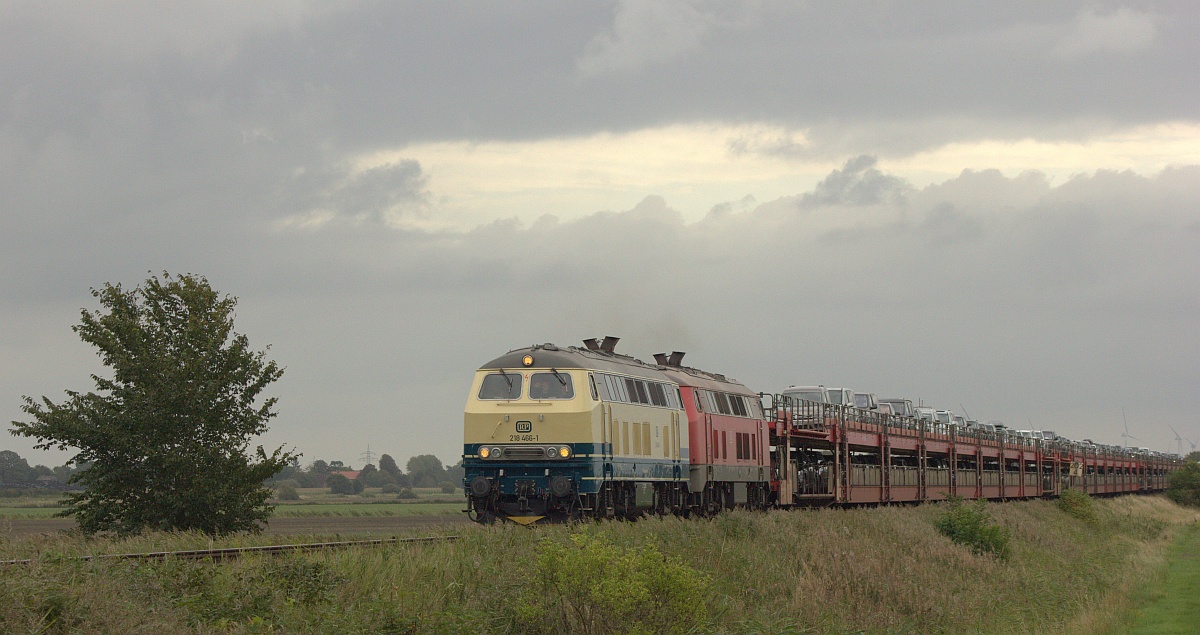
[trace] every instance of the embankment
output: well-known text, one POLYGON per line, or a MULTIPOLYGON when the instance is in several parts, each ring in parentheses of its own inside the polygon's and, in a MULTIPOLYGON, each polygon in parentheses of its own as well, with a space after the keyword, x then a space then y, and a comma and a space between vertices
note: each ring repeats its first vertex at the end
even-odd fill
POLYGON ((1085 633, 1099 631, 1129 609, 1135 590, 1162 573, 1171 540, 1199 515, 1159 497, 1129 496, 1093 502, 1094 518, 1065 513, 1052 500, 989 504, 986 511, 1011 536, 1007 559, 977 554, 941 535, 934 527, 945 506, 723 514, 713 519, 665 519, 532 528, 512 526, 424 528, 419 533, 455 533, 463 539, 446 543, 318 553, 274 559, 259 557, 225 563, 180 562, 148 563, 75 561, 69 555, 248 544, 267 538, 238 538, 210 543, 200 536, 147 536, 125 541, 88 540, 71 536, 3 539, 0 558, 40 558, 35 566, 0 569, 0 632, 202 632, 555 633, 563 631, 601 633, 716 632, 722 633, 907 632, 1085 633))

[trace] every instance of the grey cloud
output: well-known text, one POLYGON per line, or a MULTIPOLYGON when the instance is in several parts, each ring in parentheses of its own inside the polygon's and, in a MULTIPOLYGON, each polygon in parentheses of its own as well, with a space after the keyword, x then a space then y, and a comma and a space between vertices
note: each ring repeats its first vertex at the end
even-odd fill
POLYGON ((660 64, 683 56, 698 49, 714 27, 737 28, 747 26, 747 21, 753 21, 751 4, 744 7, 724 3, 673 0, 653 3, 622 1, 617 4, 611 30, 606 29, 592 39, 577 63, 577 68, 583 76, 643 71, 647 66, 660 64))
POLYGON ((293 201, 281 205, 282 210, 293 210, 288 218, 303 223, 308 219, 393 224, 413 216, 427 216, 430 196, 426 188, 426 179, 418 161, 402 160, 356 172, 346 169, 325 171, 312 175, 306 172, 300 174, 283 189, 295 193, 288 196, 293 201))
MULTIPOLYGON (((1107 127, 1177 120, 1194 121, 1200 102, 1193 78, 1200 73, 1199 43, 1191 35, 1200 24, 1200 8, 1189 2, 1153 4, 1154 14, 1109 3, 970 5, 957 3, 846 5, 681 3, 648 7, 638 3, 616 5, 508 4, 487 8, 411 2, 344 4, 336 10, 263 10, 243 19, 241 9, 224 11, 240 19, 232 29, 195 29, 175 49, 161 42, 132 54, 104 54, 110 48, 157 39, 145 34, 177 32, 177 20, 153 11, 118 21, 124 28, 94 29, 82 41, 57 5, 29 4, 0 17, 0 36, 9 63, 0 72, 7 121, 32 149, 59 133, 81 142, 99 130, 105 99, 124 93, 116 112, 138 113, 162 159, 187 156, 194 138, 173 139, 162 132, 195 129, 217 140, 205 127, 228 122, 236 131, 261 130, 292 151, 340 156, 422 140, 536 138, 638 129, 678 121, 765 121, 808 131, 807 145, 775 149, 812 156, 909 153, 951 140, 1040 136, 1083 138, 1107 127), (1090 54, 1097 46, 1121 49, 1119 57, 1090 54), (632 18, 638 11, 653 13, 654 21, 632 18), (579 63, 597 72, 580 75, 579 63)), ((71 24, 89 24, 112 7, 69 7, 71 24)))
POLYGON ((1051 49, 1054 55, 1067 59, 1075 59, 1086 55, 1103 52, 1127 53, 1145 49, 1152 45, 1157 35, 1156 18, 1152 13, 1146 13, 1124 7, 1120 7, 1111 13, 1101 14, 1091 7, 1082 11, 1074 19, 1069 32, 1051 49))
POLYGON ((861 155, 847 161, 841 170, 835 170, 818 184, 812 193, 807 193, 800 197, 799 203, 802 208, 839 205, 862 206, 886 203, 903 204, 906 193, 912 189, 911 185, 897 177, 883 174, 876 166, 877 160, 874 156, 861 155))
MULTIPOLYGON (((1065 434, 1105 439, 1107 415, 1145 396, 1129 388, 1151 386, 1164 394, 1186 394, 1200 379, 1190 352, 1200 346, 1194 322, 1200 303, 1193 281, 1200 275, 1200 244, 1195 225, 1200 167, 1183 167, 1152 177, 1102 172, 1053 187, 1035 173, 1009 179, 991 171, 974 172, 910 193, 905 204, 885 200, 873 206, 864 223, 832 240, 819 209, 796 215, 802 195, 718 214, 689 225, 662 197, 648 197, 632 209, 564 221, 548 216, 529 226, 503 220, 462 233, 385 230, 376 225, 330 224, 315 230, 240 223, 206 231, 227 241, 172 242, 181 253, 164 252, 154 245, 164 227, 144 231, 124 258, 102 252, 97 265, 47 274, 32 266, 13 271, 20 284, 54 287, 53 297, 10 295, 1 318, 21 340, 2 339, 6 359, 24 359, 21 341, 45 342, 48 359, 8 365, 0 378, 11 420, 20 394, 55 395, 64 387, 81 388, 94 363, 67 327, 90 302, 85 289, 107 280, 134 283, 158 267, 204 272, 217 287, 240 297, 239 328, 289 368, 279 388, 283 413, 267 441, 295 443, 312 458, 352 458, 368 443, 401 454, 431 451, 454 460, 463 394, 474 366, 507 349, 545 340, 568 344, 593 335, 623 335, 622 350, 642 356, 665 350, 688 350, 690 362, 737 377, 758 390, 776 390, 790 383, 816 381, 917 397, 952 408, 962 401, 976 415, 1019 422, 1030 416, 1065 434)), ((1185 407, 1156 403, 1143 412, 1158 421, 1185 421, 1185 407)), ((875 169, 869 159, 852 159, 821 186, 875 169)), ((50 242, 44 254, 23 253, 43 264, 67 257, 75 245, 50 242)), ((1148 428, 1142 438, 1160 447, 1157 431, 1148 428)))

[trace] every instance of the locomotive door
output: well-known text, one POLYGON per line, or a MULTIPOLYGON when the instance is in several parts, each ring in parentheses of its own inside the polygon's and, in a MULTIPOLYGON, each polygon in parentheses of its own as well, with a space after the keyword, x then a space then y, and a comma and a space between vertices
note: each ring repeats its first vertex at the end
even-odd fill
POLYGON ((714 480, 714 467, 716 456, 716 444, 714 440, 714 436, 712 420, 710 414, 704 413, 705 432, 706 458, 706 481, 710 482, 714 480))
POLYGON ((668 456, 671 458, 673 466, 672 475, 675 480, 679 480, 682 475, 680 463, 680 458, 681 454, 680 449, 681 444, 680 437, 680 417, 679 412, 672 412, 672 416, 670 432, 670 444, 667 451, 668 456))
POLYGON ((601 429, 601 453, 604 459, 603 478, 606 481, 611 480, 613 475, 613 453, 614 437, 612 411, 612 405, 605 403, 601 403, 601 429))

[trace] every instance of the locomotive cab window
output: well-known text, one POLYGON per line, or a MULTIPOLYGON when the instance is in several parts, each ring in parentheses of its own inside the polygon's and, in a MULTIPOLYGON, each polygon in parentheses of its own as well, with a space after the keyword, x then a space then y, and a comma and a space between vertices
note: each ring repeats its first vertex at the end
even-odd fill
POLYGON ((522 387, 522 375, 515 373, 491 373, 486 375, 480 389, 478 398, 482 400, 511 400, 520 398, 522 387))
POLYGON ((531 377, 529 395, 531 399, 541 400, 548 399, 572 399, 574 394, 571 376, 561 372, 552 372, 550 373, 534 373, 531 377))
POLYGON ((668 405, 667 397, 662 384, 654 383, 649 383, 649 396, 653 405, 664 407, 668 405))

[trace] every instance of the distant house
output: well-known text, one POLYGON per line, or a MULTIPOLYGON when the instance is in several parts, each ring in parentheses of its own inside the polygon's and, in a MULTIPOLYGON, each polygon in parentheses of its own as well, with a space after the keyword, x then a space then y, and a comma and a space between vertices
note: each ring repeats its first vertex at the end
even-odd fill
POLYGON ((336 471, 330 472, 330 475, 335 474, 339 474, 343 476, 352 481, 357 480, 361 472, 362 471, 354 471, 347 470, 343 471, 336 471))
POLYGON ((64 483, 55 476, 45 475, 39 477, 33 482, 34 487, 50 489, 61 489, 64 487, 64 483))

